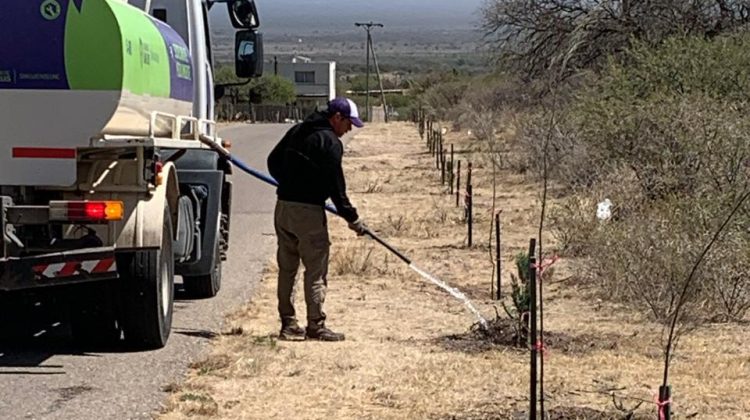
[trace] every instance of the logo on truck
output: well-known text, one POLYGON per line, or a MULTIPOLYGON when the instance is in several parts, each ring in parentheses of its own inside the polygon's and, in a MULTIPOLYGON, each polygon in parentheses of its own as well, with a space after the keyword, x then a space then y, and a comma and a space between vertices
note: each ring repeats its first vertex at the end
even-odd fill
POLYGON ((41 4, 40 9, 41 15, 47 20, 55 20, 60 16, 61 12, 61 7, 57 0, 46 0, 41 4))

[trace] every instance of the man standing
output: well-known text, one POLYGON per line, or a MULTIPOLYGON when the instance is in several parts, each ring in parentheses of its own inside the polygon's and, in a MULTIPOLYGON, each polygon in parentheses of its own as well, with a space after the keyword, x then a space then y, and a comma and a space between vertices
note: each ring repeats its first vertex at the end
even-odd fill
POLYGON ((302 122, 289 130, 268 156, 268 167, 271 175, 279 182, 274 222, 277 236, 277 260, 279 268, 277 295, 281 324, 280 339, 291 340, 308 338, 329 341, 341 341, 345 339, 344 335, 330 330, 325 326, 326 314, 322 311, 326 293, 330 243, 324 206, 327 199, 331 198, 339 214, 360 237, 368 231, 347 197, 345 180, 342 168, 343 145, 340 138, 351 130, 352 126, 363 127, 356 104, 349 99, 341 97, 330 101, 325 109, 314 112, 302 122), (304 266, 304 293, 307 310, 307 329, 301 328, 297 320, 293 302, 294 285, 301 259, 304 266))

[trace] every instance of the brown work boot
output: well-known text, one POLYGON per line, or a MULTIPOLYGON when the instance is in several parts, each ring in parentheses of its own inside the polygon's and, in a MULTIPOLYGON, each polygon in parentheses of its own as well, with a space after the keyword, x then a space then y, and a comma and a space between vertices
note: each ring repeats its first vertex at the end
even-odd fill
POLYGON ((325 341, 345 341, 345 335, 343 334, 334 332, 323 325, 317 326, 308 326, 306 332, 306 339, 325 341))
POLYGON ((292 341, 299 341, 305 339, 305 329, 300 326, 296 320, 294 320, 287 322, 282 322, 282 327, 280 331, 279 337, 281 340, 292 341))

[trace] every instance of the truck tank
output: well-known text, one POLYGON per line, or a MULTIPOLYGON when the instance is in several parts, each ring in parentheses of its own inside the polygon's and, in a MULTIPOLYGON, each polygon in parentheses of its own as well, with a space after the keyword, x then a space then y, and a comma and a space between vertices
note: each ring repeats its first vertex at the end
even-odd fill
MULTIPOLYGON (((192 114, 193 80, 190 52, 185 42, 172 28, 121 0, 3 0, 0 18, 0 95, 0 185, 69 185, 75 182, 75 165, 76 149, 89 146, 92 139, 107 134, 141 136, 148 135, 150 117, 153 111, 184 115, 192 114)), ((156 134, 162 136, 170 134, 171 124, 161 120, 155 129, 156 134)))

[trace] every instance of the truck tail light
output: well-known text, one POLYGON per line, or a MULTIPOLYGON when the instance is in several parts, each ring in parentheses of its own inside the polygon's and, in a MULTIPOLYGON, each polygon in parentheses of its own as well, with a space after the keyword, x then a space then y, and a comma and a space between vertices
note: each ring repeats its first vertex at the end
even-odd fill
POLYGON ((160 186, 163 182, 164 178, 163 173, 164 163, 160 161, 155 161, 154 164, 154 169, 155 185, 160 186))
POLYGON ((121 201, 51 201, 49 208, 49 220, 54 221, 87 222, 95 223, 100 222, 117 221, 123 219, 124 211, 124 203, 121 201))

